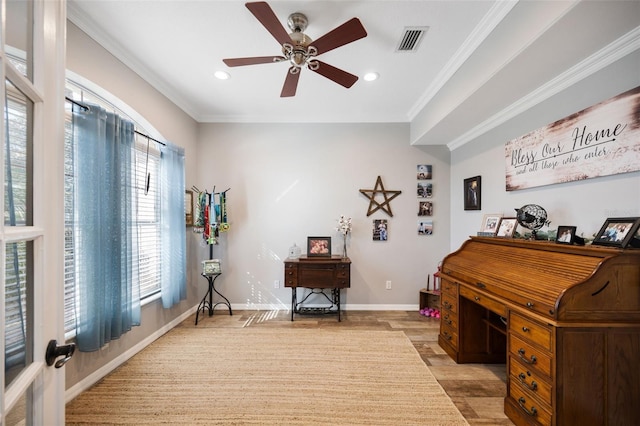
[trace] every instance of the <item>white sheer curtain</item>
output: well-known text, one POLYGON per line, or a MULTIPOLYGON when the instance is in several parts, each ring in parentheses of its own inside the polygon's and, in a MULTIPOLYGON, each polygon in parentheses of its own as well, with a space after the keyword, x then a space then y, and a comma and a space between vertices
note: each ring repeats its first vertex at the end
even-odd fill
POLYGON ((137 193, 133 181, 135 139, 134 124, 95 105, 89 105, 88 109, 74 107, 73 118, 74 140, 74 223, 76 274, 76 334, 78 349, 84 351, 95 351, 111 340, 119 337, 133 326, 140 324, 140 301, 139 280, 134 274, 132 264, 138 260, 138 251, 134 210, 137 193))
POLYGON ((160 164, 161 174, 161 209, 162 243, 162 262, 161 289, 163 308, 169 308, 182 300, 186 299, 186 240, 185 231, 186 227, 184 202, 185 190, 184 149, 170 144, 163 147, 160 164))

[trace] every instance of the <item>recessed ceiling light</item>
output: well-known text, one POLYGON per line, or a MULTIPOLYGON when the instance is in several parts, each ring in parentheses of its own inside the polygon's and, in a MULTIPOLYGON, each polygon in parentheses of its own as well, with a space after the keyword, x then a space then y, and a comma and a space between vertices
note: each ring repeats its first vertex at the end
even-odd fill
POLYGON ((365 81, 373 81, 378 79, 379 75, 379 74, 375 72, 372 72, 365 74, 364 77, 363 77, 365 81))
POLYGON ((215 77, 221 80, 225 80, 230 78, 230 76, 227 72, 223 71, 216 71, 214 74, 215 77))

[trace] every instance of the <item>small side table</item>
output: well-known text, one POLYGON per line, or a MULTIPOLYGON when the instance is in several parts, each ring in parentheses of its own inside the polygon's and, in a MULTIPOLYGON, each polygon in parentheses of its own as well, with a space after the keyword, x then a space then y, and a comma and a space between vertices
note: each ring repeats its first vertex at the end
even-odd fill
POLYGON ((231 305, 228 299, 215 289, 215 281, 221 273, 220 273, 210 275, 200 274, 208 280, 208 290, 207 292, 199 304, 197 309, 195 321, 195 325, 199 324, 198 323, 198 318, 201 310, 203 314, 207 308, 209 316, 212 316, 214 311, 215 306, 222 304, 226 305, 229 311, 229 315, 232 315, 232 310, 231 305), (214 304, 213 301, 213 295, 214 291, 222 300, 214 304))
POLYGON ((440 297, 441 293, 440 290, 428 290, 424 288, 420 290, 420 294, 419 309, 421 310, 425 308, 430 308, 441 309, 440 302, 440 297))

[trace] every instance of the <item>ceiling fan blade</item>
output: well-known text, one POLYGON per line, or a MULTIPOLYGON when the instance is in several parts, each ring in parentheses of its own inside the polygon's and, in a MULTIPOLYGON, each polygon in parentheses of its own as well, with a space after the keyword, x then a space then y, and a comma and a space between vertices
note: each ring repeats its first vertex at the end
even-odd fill
POLYGON ((249 65, 279 62, 286 59, 281 56, 264 56, 262 57, 253 57, 239 58, 223 59, 223 61, 227 66, 232 67, 249 65))
POLYGON ((291 97, 295 96, 300 75, 300 69, 295 74, 290 71, 295 67, 291 67, 288 72, 282 90, 280 97, 291 97))
POLYGON ((325 63, 321 61, 316 61, 319 65, 317 69, 313 69, 311 70, 345 87, 346 88, 350 88, 358 79, 358 77, 354 75, 335 67, 325 63))
POLYGON ((365 29, 358 18, 352 18, 352 19, 324 35, 311 43, 318 51, 317 55, 319 55, 367 36, 367 33, 365 29))
POLYGON ((289 35, 269 5, 265 2, 251 2, 245 4, 249 10, 262 24, 272 35, 277 40, 280 45, 287 43, 293 43, 289 35))

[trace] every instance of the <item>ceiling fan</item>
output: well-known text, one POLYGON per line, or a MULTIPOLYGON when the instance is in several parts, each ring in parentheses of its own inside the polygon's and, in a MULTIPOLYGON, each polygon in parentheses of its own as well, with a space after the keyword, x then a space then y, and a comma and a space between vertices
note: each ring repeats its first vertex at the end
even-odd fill
POLYGON ((367 33, 358 18, 353 18, 314 41, 303 33, 308 24, 307 16, 299 12, 293 13, 288 17, 287 23, 292 32, 289 34, 281 24, 270 6, 265 2, 250 2, 245 4, 249 10, 273 36, 282 47, 282 56, 268 56, 224 59, 223 62, 230 67, 288 61, 290 65, 280 97, 291 97, 295 95, 301 70, 303 66, 349 89, 358 80, 357 76, 325 63, 316 59, 319 55, 367 36, 367 33))

